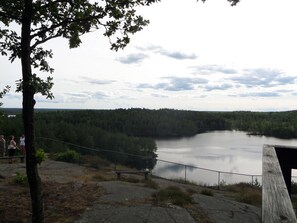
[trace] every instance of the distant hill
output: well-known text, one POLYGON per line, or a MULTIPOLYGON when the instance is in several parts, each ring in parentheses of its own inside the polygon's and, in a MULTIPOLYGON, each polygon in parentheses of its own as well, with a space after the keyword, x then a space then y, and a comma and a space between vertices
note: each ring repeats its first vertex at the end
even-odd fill
MULTIPOLYGON (((22 114, 22 108, 1 108, 0 111, 1 111, 6 115, 15 115, 22 114)), ((78 109, 63 109, 53 108, 55 109, 51 108, 37 108, 39 109, 35 109, 35 112, 39 113, 43 112, 47 112, 62 111, 71 111, 80 110, 78 109)))

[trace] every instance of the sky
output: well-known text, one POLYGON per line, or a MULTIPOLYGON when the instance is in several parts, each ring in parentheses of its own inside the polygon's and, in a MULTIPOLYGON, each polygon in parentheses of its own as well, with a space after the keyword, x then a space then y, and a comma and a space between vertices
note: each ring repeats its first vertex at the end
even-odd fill
MULTIPOLYGON (((45 49, 53 49, 54 57, 47 62, 55 69, 54 74, 38 73, 42 78, 53 76, 54 86, 52 90, 55 98, 50 100, 38 94, 35 96, 37 108, 99 109, 138 108, 158 109, 163 108, 202 111, 284 111, 297 109, 297 54, 297 32, 296 27, 297 15, 296 11, 297 5, 297 0, 243 0, 232 8, 227 0, 208 0, 204 3, 193 0, 164 0, 148 7, 138 8, 138 13, 150 20, 150 24, 141 31, 132 36, 130 44, 123 50, 111 51, 109 40, 103 36, 101 30, 84 35, 81 46, 75 49, 69 49, 68 42, 64 39, 53 40, 43 45, 45 49)), ((0 89, 7 85, 11 85, 11 90, 1 101, 4 108, 22 108, 22 94, 15 92, 15 81, 21 78, 21 67, 19 59, 11 64, 6 57, 0 56, 0 72, 1 76, 0 89)))

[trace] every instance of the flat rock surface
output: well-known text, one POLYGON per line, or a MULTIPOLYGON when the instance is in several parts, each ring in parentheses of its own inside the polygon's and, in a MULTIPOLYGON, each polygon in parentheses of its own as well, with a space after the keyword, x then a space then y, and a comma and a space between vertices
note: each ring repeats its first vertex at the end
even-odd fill
POLYGON ((125 223, 140 223, 138 222, 155 223, 195 223, 195 221, 191 216, 186 209, 175 206, 161 207, 153 205, 151 201, 151 196, 156 190, 149 188, 139 186, 135 186, 130 183, 119 181, 111 181, 107 182, 103 182, 97 183, 105 189, 106 193, 105 195, 101 196, 94 206, 85 212, 80 219, 75 222, 77 223, 100 222, 116 223, 120 222, 125 223))
MULTIPOLYGON (((261 213, 260 208, 235 201, 218 193, 214 193, 214 196, 206 196, 199 193, 203 188, 197 186, 178 183, 162 179, 154 179, 161 189, 170 186, 177 186, 184 190, 190 189, 196 191, 193 195, 194 204, 192 206, 191 210, 173 205, 159 206, 154 201, 152 195, 158 190, 142 186, 142 184, 130 183, 122 181, 98 181, 87 177, 98 170, 78 165, 50 160, 47 160, 38 167, 40 176, 43 181, 69 182, 86 183, 95 183, 104 189, 104 194, 96 199, 92 206, 86 209, 75 222, 78 223, 92 223, 97 222, 114 223, 118 222, 125 223, 151 222, 158 223, 186 223, 202 222, 225 223, 248 223, 261 222, 261 213), (200 222, 199 213, 201 217, 201 211, 208 219, 200 222)), ((15 163, 9 164, 0 165, 0 174, 3 176, 13 176, 17 172, 26 174, 25 163, 15 163)), ((144 176, 139 176, 142 180, 144 176)))
POLYGON ((261 222, 261 212, 260 208, 250 205, 234 201, 223 197, 211 196, 207 196, 199 194, 193 194, 194 202, 195 203, 199 204, 206 214, 213 222, 220 223, 257 223, 261 222))

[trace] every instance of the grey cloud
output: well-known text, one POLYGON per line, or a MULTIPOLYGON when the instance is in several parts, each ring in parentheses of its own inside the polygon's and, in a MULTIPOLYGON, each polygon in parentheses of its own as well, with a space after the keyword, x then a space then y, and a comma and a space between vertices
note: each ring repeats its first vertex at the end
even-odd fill
POLYGON ((128 55, 125 57, 121 57, 117 58, 117 62, 118 61, 125 64, 131 64, 138 63, 142 62, 145 58, 148 58, 148 55, 142 53, 138 53, 136 54, 132 54, 128 55))
POLYGON ((44 99, 40 98, 36 100, 36 103, 42 103, 57 104, 62 102, 63 101, 55 100, 56 99, 52 100, 48 99, 44 98, 42 98, 44 99))
POLYGON ((170 82, 168 85, 164 86, 164 90, 173 91, 193 90, 194 88, 194 84, 198 82, 197 81, 193 79, 189 78, 168 78, 170 82))
POLYGON ((84 76, 80 77, 86 81, 86 82, 90 84, 101 85, 110 84, 116 82, 113 80, 107 80, 97 79, 91 78, 84 76))
POLYGON ((296 77, 291 76, 287 76, 285 77, 281 77, 277 78, 277 81, 280 83, 286 85, 284 84, 288 84, 295 83, 296 79, 296 77))
POLYGON ((143 83, 138 85, 137 88, 143 88, 162 89, 168 91, 176 91, 193 90, 197 84, 206 84, 208 81, 206 79, 198 78, 192 78, 172 77, 165 77, 162 79, 168 80, 167 82, 163 82, 156 84, 151 84, 143 83))
POLYGON ((5 95, 6 98, 13 99, 22 99, 22 95, 21 94, 11 93, 7 93, 9 94, 5 95))
POLYGON ((208 85, 204 88, 208 91, 219 90, 225 90, 229 89, 233 87, 233 85, 229 84, 225 84, 227 83, 220 85, 208 85))
POLYGON ((225 67, 223 66, 217 65, 212 64, 212 65, 195 66, 189 68, 196 70, 194 71, 200 74, 205 74, 218 73, 216 72, 227 74, 234 74, 238 72, 237 70, 230 68, 225 67))
POLYGON ((240 97, 277 97, 282 96, 279 93, 275 92, 259 92, 255 93, 249 93, 239 94, 240 97))
POLYGON ((160 46, 152 45, 150 45, 146 47, 135 47, 138 49, 144 51, 151 51, 155 53, 161 54, 161 55, 176 59, 180 60, 189 59, 195 59, 199 57, 193 53, 191 54, 187 54, 182 52, 176 51, 174 51, 172 52, 164 49, 160 46))
POLYGON ((66 98, 65 101, 67 104, 68 102, 75 103, 84 103, 89 100, 93 98, 94 99, 101 99, 99 100, 105 99, 110 97, 110 96, 103 92, 99 91, 94 93, 92 92, 87 92, 75 93, 71 92, 69 93, 65 93, 66 98))
POLYGON ((145 47, 135 47, 138 49, 144 51, 150 51, 157 52, 163 49, 162 48, 161 46, 153 45, 149 45, 145 47))
POLYGON ((158 52, 162 55, 172 58, 180 60, 189 59, 194 59, 198 58, 198 56, 192 53, 193 54, 187 54, 180 52, 174 51, 176 52, 172 52, 165 50, 161 50, 158 52))
POLYGON ((104 92, 99 91, 94 93, 93 92, 92 97, 95 99, 105 99, 111 97, 109 95, 104 92))
POLYGON ((83 103, 90 99, 91 97, 91 93, 65 93, 65 95, 70 96, 66 98, 65 102, 78 103, 83 103))
POLYGON ((168 98, 168 96, 154 93, 150 94, 154 97, 161 98, 168 98))
POLYGON ((287 76, 283 74, 283 72, 279 70, 273 69, 257 68, 259 69, 246 69, 242 72, 245 72, 241 75, 242 76, 229 78, 229 80, 235 81, 234 82, 245 86, 249 88, 256 87, 254 86, 267 87, 265 88, 270 87, 295 83, 296 79, 296 77, 287 76))

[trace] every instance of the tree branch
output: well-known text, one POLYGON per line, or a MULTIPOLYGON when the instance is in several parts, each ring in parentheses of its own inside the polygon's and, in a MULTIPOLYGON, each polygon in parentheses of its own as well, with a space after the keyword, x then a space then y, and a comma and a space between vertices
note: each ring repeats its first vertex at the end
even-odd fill
POLYGON ((56 35, 48 37, 49 38, 45 38, 41 40, 36 40, 36 42, 31 46, 31 50, 32 50, 38 46, 39 45, 48 41, 48 40, 56 38, 62 36, 62 32, 61 34, 57 33, 56 35))
MULTIPOLYGON (((33 35, 31 35, 31 39, 33 39, 36 37, 38 37, 43 35, 46 33, 52 31, 53 33, 55 29, 61 28, 66 25, 68 25, 74 23, 78 23, 90 21, 96 19, 98 24, 103 25, 99 20, 99 19, 103 17, 101 15, 99 16, 92 16, 80 19, 78 19, 70 20, 66 19, 60 23, 53 25, 46 29, 44 29, 40 28, 38 32, 33 35)), ((51 37, 45 38, 42 40, 37 40, 33 46, 31 47, 34 48, 40 44, 41 44, 47 41, 48 40, 64 35, 63 34, 62 32, 59 33, 58 31, 58 33, 51 37)))
POLYGON ((18 17, 11 14, 8 14, 2 11, 0 11, 0 17, 3 17, 9 20, 16 20, 17 23, 20 23, 21 21, 21 17, 18 17))

